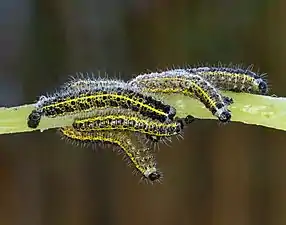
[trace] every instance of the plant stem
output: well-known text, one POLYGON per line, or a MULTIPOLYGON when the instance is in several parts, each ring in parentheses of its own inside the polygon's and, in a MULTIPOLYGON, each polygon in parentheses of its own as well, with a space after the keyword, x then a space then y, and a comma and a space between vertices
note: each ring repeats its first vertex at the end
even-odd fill
MULTIPOLYGON (((281 97, 281 98, 240 93, 224 92, 224 94, 234 99, 234 103, 229 108, 232 113, 232 117, 231 121, 235 122, 239 122, 267 127, 286 131, 286 98, 281 97)), ((42 118, 39 127, 36 129, 27 128, 27 117, 35 106, 31 104, 16 107, 6 108, 0 108, 0 134, 6 134, 26 132, 38 130, 43 130, 71 125, 73 121, 73 118, 66 117, 62 118, 42 118)), ((212 116, 210 112, 204 108, 204 106, 196 100, 182 95, 161 95, 159 96, 164 102, 173 106, 177 109, 177 116, 182 117, 187 115, 191 115, 197 118, 204 119, 217 119, 216 117, 212 116)))

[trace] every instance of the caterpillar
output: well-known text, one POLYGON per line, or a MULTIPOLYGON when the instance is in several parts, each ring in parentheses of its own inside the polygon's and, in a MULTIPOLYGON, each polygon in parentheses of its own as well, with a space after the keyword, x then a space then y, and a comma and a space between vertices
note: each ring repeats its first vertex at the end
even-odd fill
POLYGON ((221 95, 219 91, 209 82, 197 74, 193 74, 185 70, 171 70, 169 71, 152 73, 140 75, 129 81, 129 85, 140 89, 145 93, 165 93, 169 94, 174 93, 178 93, 193 97, 199 100, 204 104, 206 108, 210 110, 213 115, 217 116, 220 121, 224 123, 230 121, 231 117, 231 113, 226 107, 231 103, 230 99, 221 95))
POLYGON ((141 174, 142 178, 152 183, 156 181, 161 181, 162 177, 162 173, 158 170, 156 161, 154 153, 140 141, 140 138, 135 136, 132 132, 104 131, 99 131, 95 132, 91 131, 79 131, 70 126, 71 127, 64 127, 59 129, 59 132, 64 139, 69 142, 86 147, 91 145, 95 148, 98 144, 107 147, 111 147, 115 150, 119 150, 119 154, 123 152, 128 165, 133 165, 135 168, 135 174, 141 174))
POLYGON ((215 86, 222 90, 225 90, 237 92, 244 92, 253 94, 257 94, 266 95, 268 92, 268 86, 267 82, 263 78, 263 77, 253 72, 249 69, 236 68, 224 67, 199 67, 197 68, 187 68, 186 70, 191 73, 197 74, 210 82, 215 86))
POLYGON ((35 108, 28 117, 27 122, 28 127, 32 128, 36 128, 39 124, 42 116, 51 117, 74 116, 80 117, 96 115, 96 110, 112 108, 115 109, 122 108, 137 112, 142 115, 162 122, 173 119, 176 114, 175 108, 145 93, 144 95, 135 88, 129 87, 126 83, 118 81, 115 85, 96 86, 92 85, 86 86, 76 86, 76 88, 62 88, 57 92, 48 97, 44 96, 40 97, 39 101, 35 104, 35 108))
POLYGON ((185 118, 177 118, 173 121, 168 121, 164 123, 157 121, 141 115, 135 112, 124 110, 103 110, 94 117, 91 117, 79 119, 75 119, 74 123, 72 124, 73 128, 79 131, 89 132, 94 131, 129 131, 141 134, 145 134, 147 138, 153 141, 157 141, 163 138, 169 137, 177 135, 181 135, 185 125, 188 125, 196 119, 190 115, 185 118))

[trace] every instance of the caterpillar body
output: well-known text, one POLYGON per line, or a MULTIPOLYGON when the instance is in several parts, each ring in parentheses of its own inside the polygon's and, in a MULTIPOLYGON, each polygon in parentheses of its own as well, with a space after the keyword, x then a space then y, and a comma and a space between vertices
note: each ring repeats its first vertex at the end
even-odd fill
POLYGON ((123 152, 127 161, 129 165, 133 165, 135 168, 135 173, 139 173, 143 178, 150 182, 160 181, 162 178, 162 173, 158 170, 156 161, 154 153, 139 140, 141 139, 137 137, 131 132, 106 131, 88 132, 79 131, 71 127, 64 127, 59 129, 59 131, 63 138, 70 142, 74 144, 78 144, 83 146, 87 146, 91 145, 95 147, 99 144, 105 147, 111 147, 115 150, 119 150, 119 153, 123 152))
POLYGON ((129 131, 134 132, 140 134, 145 134, 147 138, 156 141, 162 138, 174 136, 182 134, 184 126, 189 124, 196 119, 190 115, 186 118, 175 118, 174 121, 167 121, 163 123, 159 121, 151 119, 134 112, 126 110, 102 110, 97 116, 79 119, 75 119, 73 126, 75 130, 87 132, 96 131, 129 131))
POLYGON ((153 73, 140 75, 129 81, 129 85, 141 89, 145 93, 167 93, 165 94, 178 93, 183 94, 192 97, 194 97, 202 102, 205 106, 205 107, 211 111, 213 115, 217 116, 221 122, 229 122, 231 118, 231 113, 227 107, 229 103, 230 105, 229 99, 221 95, 221 93, 209 82, 197 74, 193 74, 185 70, 169 70, 171 71, 159 72, 153 73))
POLYGON ((268 86, 266 81, 262 77, 248 69, 237 68, 219 67, 200 67, 196 68, 187 68, 186 70, 191 73, 197 74, 204 78, 210 82, 215 86, 222 90, 225 90, 237 92, 244 92, 254 94, 259 94, 264 95, 268 93, 268 86))
POLYGON ((118 81, 116 85, 94 86, 93 85, 73 88, 63 88, 58 92, 48 97, 42 96, 36 104, 34 109, 29 116, 27 123, 30 128, 36 128, 39 124, 40 120, 42 116, 51 117, 73 116, 80 117, 96 115, 96 110, 107 109, 128 109, 132 111, 137 112, 142 115, 162 122, 173 119, 176 114, 175 108, 147 94, 143 94, 136 89, 130 87, 123 82, 118 81))

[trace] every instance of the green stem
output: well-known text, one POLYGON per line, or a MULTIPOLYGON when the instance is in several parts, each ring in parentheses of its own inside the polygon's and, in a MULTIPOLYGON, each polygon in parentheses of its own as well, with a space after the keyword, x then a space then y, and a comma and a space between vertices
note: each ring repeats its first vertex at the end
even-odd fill
MULTIPOLYGON (((232 121, 239 122, 267 127, 286 131, 286 98, 281 98, 248 94, 240 93, 224 92, 224 94, 234 99, 234 103, 229 108, 232 113, 232 121)), ((72 125, 73 119, 68 117, 62 118, 42 118, 39 127, 36 129, 31 129, 27 127, 27 118, 34 107, 34 105, 25 105, 17 107, 5 108, 0 108, 0 134, 18 133, 39 130, 43 130, 72 125)), ((196 100, 182 95, 160 95, 160 98, 168 104, 173 105, 177 110, 177 115, 181 117, 187 115, 191 115, 197 118, 206 119, 217 119, 216 117, 212 116, 210 112, 204 108, 204 106, 196 100)))

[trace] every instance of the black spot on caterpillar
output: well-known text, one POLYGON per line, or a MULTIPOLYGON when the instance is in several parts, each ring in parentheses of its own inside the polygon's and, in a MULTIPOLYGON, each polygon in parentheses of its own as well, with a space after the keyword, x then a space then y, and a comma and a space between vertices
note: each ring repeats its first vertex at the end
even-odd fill
POLYGON ((259 94, 264 95, 268 93, 268 85, 266 81, 262 77, 248 69, 224 67, 199 67, 197 68, 187 68, 186 70, 192 73, 197 74, 208 80, 210 82, 215 86, 222 90, 227 90, 237 92, 243 92, 255 94, 259 94))
POLYGON ((115 85, 103 85, 105 86, 97 85, 98 86, 90 85, 77 85, 72 88, 61 88, 60 91, 50 96, 42 96, 36 104, 34 109, 29 116, 27 124, 31 128, 36 128, 38 125, 42 116, 51 117, 73 116, 80 117, 96 115, 96 110, 113 108, 114 109, 119 108, 128 109, 139 113, 144 116, 163 122, 173 119, 176 114, 176 110, 172 106, 168 105, 157 99, 147 94, 144 94, 135 88, 129 87, 126 83, 118 81, 115 85))
POLYGON ((185 70, 181 70, 173 70, 162 72, 157 72, 148 74, 140 75, 129 81, 130 85, 139 89, 143 92, 150 93, 164 93, 168 94, 175 93, 183 94, 192 97, 194 97, 202 102, 205 106, 205 107, 211 111, 213 115, 217 116, 221 122, 229 122, 231 118, 231 114, 227 107, 231 102, 231 99, 222 96, 220 92, 209 82, 200 76, 189 72, 185 70))
POLYGON ((59 132, 64 139, 73 144, 84 146, 88 146, 91 145, 95 147, 99 144, 104 145, 104 147, 111 147, 115 150, 119 150, 119 153, 123 152, 127 161, 129 165, 134 165, 136 173, 141 174, 142 178, 150 182, 161 181, 162 177, 162 173, 158 170, 156 160, 153 152, 140 141, 140 138, 135 136, 132 132, 105 131, 89 132, 81 132, 77 130, 72 127, 64 127, 59 129, 59 132))

